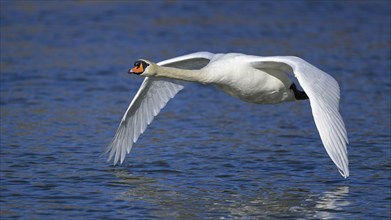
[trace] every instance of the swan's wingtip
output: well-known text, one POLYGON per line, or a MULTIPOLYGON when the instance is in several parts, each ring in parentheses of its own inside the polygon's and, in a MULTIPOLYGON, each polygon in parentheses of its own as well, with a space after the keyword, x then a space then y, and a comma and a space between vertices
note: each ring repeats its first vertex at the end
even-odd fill
POLYGON ((346 171, 339 169, 340 174, 346 179, 349 177, 349 170, 348 169, 344 170, 346 171))

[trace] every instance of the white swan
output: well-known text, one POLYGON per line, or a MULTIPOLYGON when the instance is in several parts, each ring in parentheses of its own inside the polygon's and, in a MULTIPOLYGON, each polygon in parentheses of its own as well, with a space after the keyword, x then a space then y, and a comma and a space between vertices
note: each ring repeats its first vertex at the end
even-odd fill
POLYGON ((263 104, 268 103, 277 103, 305 99, 309 99, 315 123, 326 151, 337 167, 343 177, 347 178, 349 174, 347 152, 348 139, 344 123, 339 112, 339 104, 340 92, 338 84, 331 76, 300 58, 291 56, 260 57, 235 53, 223 54, 214 54, 207 52, 198 52, 166 60, 156 64, 146 60, 138 60, 129 72, 135 74, 146 77, 123 117, 116 133, 112 141, 108 146, 106 151, 109 155, 108 161, 114 158, 114 164, 123 162, 125 157, 139 137, 145 130, 147 126, 165 105, 172 98, 182 89, 187 81, 213 85, 225 92, 244 101, 263 104), (294 84, 288 77, 287 73, 293 73, 305 92, 299 91, 294 84))

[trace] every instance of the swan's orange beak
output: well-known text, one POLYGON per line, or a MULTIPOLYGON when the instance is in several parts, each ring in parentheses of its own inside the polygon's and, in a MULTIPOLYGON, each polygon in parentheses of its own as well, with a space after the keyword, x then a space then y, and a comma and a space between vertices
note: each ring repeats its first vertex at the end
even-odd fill
POLYGON ((135 66, 131 69, 129 69, 128 73, 131 74, 140 74, 144 72, 143 65, 137 65, 139 66, 135 66))

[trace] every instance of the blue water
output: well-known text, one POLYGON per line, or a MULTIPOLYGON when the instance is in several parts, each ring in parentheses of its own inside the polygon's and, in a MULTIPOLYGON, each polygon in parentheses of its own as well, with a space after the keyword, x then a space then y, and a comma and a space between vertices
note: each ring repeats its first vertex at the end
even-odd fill
POLYGON ((0 209, 1 219, 271 219, 279 218, 312 219, 391 219, 391 109, 390 48, 391 6, 389 1, 172 1, 109 1, 13 1, 1 0, 1 71, 0 102, 1 112, 0 209), (341 98, 340 111, 345 121, 349 136, 350 179, 344 180, 326 154, 315 127, 308 101, 273 105, 259 105, 244 103, 208 86, 192 84, 176 96, 157 117, 135 145, 123 166, 112 166, 101 154, 113 136, 123 114, 143 79, 125 73, 137 58, 143 58, 158 61, 185 54, 203 50, 213 52, 238 52, 263 56, 276 55, 298 55, 334 76, 341 85, 341 98))

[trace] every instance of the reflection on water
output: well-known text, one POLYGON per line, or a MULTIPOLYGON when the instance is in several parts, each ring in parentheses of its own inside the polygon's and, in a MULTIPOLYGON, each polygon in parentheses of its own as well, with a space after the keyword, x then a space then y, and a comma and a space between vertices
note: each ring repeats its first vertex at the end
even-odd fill
MULTIPOLYGON (((339 212, 343 211, 345 207, 351 204, 347 199, 349 192, 349 186, 342 186, 316 194, 311 193, 310 189, 285 187, 285 189, 269 188, 252 189, 255 191, 249 191, 243 187, 247 187, 245 183, 236 185, 237 189, 221 189, 212 187, 208 189, 202 189, 196 184, 197 180, 193 180, 192 184, 188 186, 184 186, 178 183, 174 183, 168 179, 160 180, 132 174, 124 170, 115 171, 115 175, 119 180, 112 184, 124 186, 126 190, 119 194, 117 199, 129 202, 129 204, 142 204, 142 207, 153 210, 148 214, 152 217, 158 217, 172 219, 204 218, 206 217, 217 218, 253 218, 282 217, 329 219, 334 219, 340 216, 339 212)), ((178 174, 176 180, 180 181, 182 175, 178 174)))
POLYGON ((391 152, 390 41, 391 14, 389 1, 208 1, 8 1, 0 0, 0 132, 0 219, 281 219, 391 219, 391 152), (323 147, 315 127, 308 102, 295 102, 278 105, 254 105, 241 102, 208 86, 190 84, 172 100, 158 116, 133 148, 124 165, 115 167, 105 161, 106 157, 99 157, 114 134, 123 113, 142 82, 141 78, 125 73, 135 59, 146 58, 157 61, 197 51, 240 52, 264 56, 273 55, 299 55, 334 76, 341 86, 341 113, 346 123, 350 141, 349 152, 351 176, 349 180, 342 179, 323 147))
POLYGON ((314 217, 324 219, 334 219, 338 217, 338 214, 335 214, 339 211, 342 211, 344 207, 350 205, 351 203, 345 198, 348 196, 349 192, 349 187, 347 186, 343 186, 335 189, 336 190, 324 192, 323 194, 316 203, 315 209, 315 213, 314 217))

